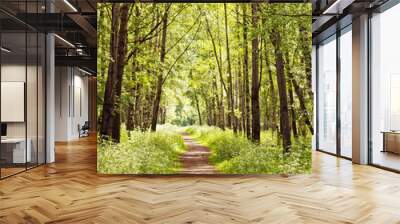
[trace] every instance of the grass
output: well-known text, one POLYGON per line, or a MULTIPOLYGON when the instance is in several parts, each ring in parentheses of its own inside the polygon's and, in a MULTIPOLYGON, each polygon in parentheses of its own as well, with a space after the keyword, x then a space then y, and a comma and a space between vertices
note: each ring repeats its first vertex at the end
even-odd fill
POLYGON ((121 141, 118 145, 110 141, 99 140, 97 150, 98 159, 97 160, 97 169, 99 173, 110 174, 170 174, 179 172, 180 166, 179 157, 181 153, 185 151, 185 146, 181 137, 177 132, 177 128, 171 126, 169 127, 163 127, 161 126, 157 132, 150 132, 132 131, 128 133, 123 126, 121 132, 121 141))
POLYGON ((240 135, 236 135, 230 130, 223 130, 213 127, 197 126, 193 126, 186 129, 186 131, 195 137, 203 144, 209 147, 212 152, 211 161, 221 173, 232 174, 286 174, 311 173, 311 137, 301 137, 292 140, 292 148, 291 153, 284 154, 282 148, 276 135, 271 132, 261 132, 261 144, 254 144, 245 137, 240 135))
POLYGON ((121 135, 121 142, 118 144, 108 141, 99 140, 98 147, 98 154, 97 167, 99 173, 114 174, 169 174, 178 173, 181 168, 179 157, 186 149, 182 138, 179 133, 184 131, 190 134, 194 137, 202 144, 210 148, 212 153, 210 159, 212 163, 221 173, 230 174, 290 174, 309 173, 311 170, 311 136, 292 139, 292 148, 291 153, 284 154, 277 135, 271 132, 261 132, 261 144, 254 144, 245 137, 241 135, 236 135, 230 130, 222 130, 216 127, 200 126, 192 126, 188 128, 182 128, 171 125, 159 125, 156 132, 148 132, 134 131, 128 132, 122 126, 121 135))

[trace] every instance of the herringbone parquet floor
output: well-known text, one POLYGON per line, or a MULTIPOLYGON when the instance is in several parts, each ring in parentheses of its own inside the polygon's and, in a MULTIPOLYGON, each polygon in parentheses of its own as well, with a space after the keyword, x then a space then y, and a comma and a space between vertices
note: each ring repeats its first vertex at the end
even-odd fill
POLYGON ((109 176, 96 174, 96 146, 94 137, 77 142, 57 145, 57 163, 40 167, 22 174, 0 181, 0 223, 160 223, 211 223, 215 224, 234 223, 366 223, 376 224, 400 223, 400 175, 367 166, 352 165, 349 161, 320 153, 313 153, 313 174, 287 177, 277 176, 220 176, 216 177, 174 176, 109 176))

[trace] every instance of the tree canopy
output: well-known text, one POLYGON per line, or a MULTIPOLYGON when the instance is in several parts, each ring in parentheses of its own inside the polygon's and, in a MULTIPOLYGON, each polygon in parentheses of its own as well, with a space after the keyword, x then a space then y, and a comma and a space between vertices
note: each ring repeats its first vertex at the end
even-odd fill
POLYGON ((310 135, 313 131, 312 126, 311 55, 311 4, 271 4, 265 3, 221 4, 198 4, 182 3, 178 4, 142 3, 103 3, 98 6, 98 112, 99 134, 104 137, 119 141, 121 124, 125 123, 127 130, 156 130, 157 124, 170 123, 183 126, 196 124, 201 125, 216 126, 222 129, 232 129, 235 133, 245 135, 255 142, 260 142, 260 130, 270 130, 277 134, 286 152, 290 151, 292 138, 310 135))

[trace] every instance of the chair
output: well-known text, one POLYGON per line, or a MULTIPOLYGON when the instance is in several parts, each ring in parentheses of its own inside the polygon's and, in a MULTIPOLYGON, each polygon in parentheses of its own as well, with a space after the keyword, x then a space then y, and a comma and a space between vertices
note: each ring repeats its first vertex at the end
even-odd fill
POLYGON ((84 137, 90 136, 89 135, 90 125, 89 121, 85 121, 85 122, 80 128, 80 125, 78 125, 79 133, 79 138, 84 137))

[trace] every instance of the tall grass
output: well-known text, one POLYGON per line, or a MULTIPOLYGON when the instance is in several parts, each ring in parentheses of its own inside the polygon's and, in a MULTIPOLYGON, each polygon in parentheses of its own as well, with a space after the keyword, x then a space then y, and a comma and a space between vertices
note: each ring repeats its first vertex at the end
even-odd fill
POLYGON ((222 130, 216 127, 198 126, 194 126, 187 128, 182 128, 171 125, 157 126, 158 132, 148 132, 134 131, 128 132, 122 126, 121 137, 121 143, 117 144, 109 141, 103 141, 99 140, 98 147, 98 159, 97 167, 99 173, 116 174, 170 174, 179 172, 181 165, 179 159, 180 155, 185 151, 185 146, 182 138, 179 133, 184 131, 192 135, 202 143, 210 148, 212 152, 210 160, 221 173, 234 174, 258 174, 262 173, 269 174, 287 174, 308 173, 311 169, 311 137, 301 137, 297 139, 292 139, 292 148, 291 153, 284 154, 277 135, 271 132, 261 132, 261 144, 254 144, 245 137, 240 134, 236 135, 230 130, 222 130))
POLYGON ((122 128, 121 135, 121 142, 117 144, 110 141, 98 140, 97 155, 97 169, 99 173, 112 174, 168 174, 178 172, 180 168, 179 155, 185 150, 185 146, 180 135, 173 130, 172 127, 165 127, 156 132, 150 132, 132 131, 128 133, 124 128, 122 128))
POLYGON ((261 144, 255 144, 250 141, 244 136, 240 135, 236 135, 230 130, 222 130, 214 127, 198 126, 193 126, 186 129, 186 132, 190 133, 204 144, 210 148, 212 152, 211 161, 221 173, 236 174, 257 174, 261 173, 270 174, 288 174, 307 173, 311 171, 311 137, 301 137, 297 139, 293 139, 293 143, 291 153, 284 154, 282 148, 276 135, 271 132, 261 132, 261 144))

